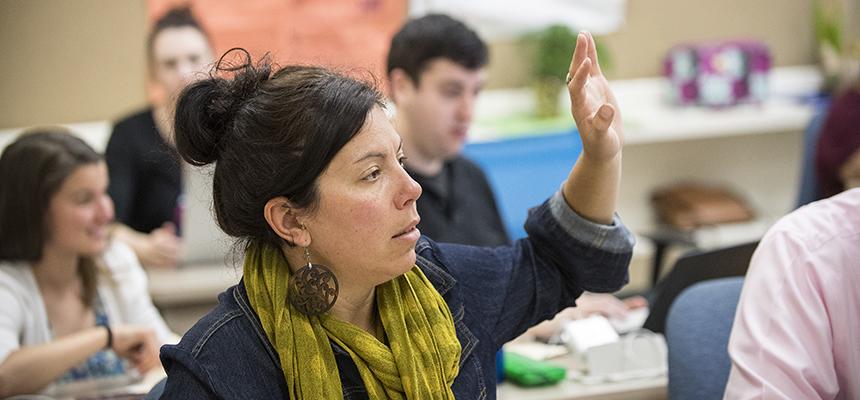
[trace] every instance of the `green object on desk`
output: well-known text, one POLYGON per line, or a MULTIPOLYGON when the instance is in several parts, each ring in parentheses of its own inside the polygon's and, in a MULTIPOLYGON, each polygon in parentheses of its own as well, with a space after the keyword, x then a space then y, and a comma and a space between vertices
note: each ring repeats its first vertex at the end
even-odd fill
POLYGON ((564 379, 566 375, 566 369, 547 362, 539 361, 514 353, 508 352, 504 352, 504 372, 506 380, 521 386, 528 387, 545 386, 555 384, 564 379))

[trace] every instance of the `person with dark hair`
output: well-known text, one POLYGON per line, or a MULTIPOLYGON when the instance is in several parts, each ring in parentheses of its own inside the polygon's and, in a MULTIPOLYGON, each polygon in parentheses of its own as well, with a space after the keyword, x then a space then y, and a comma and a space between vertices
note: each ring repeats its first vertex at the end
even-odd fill
POLYGON ((182 175, 181 161, 173 145, 171 120, 176 96, 189 83, 200 76, 202 71, 213 62, 211 44, 206 33, 187 7, 171 10, 155 22, 147 41, 147 58, 151 77, 163 90, 165 97, 160 103, 126 117, 116 123, 108 143, 105 155, 110 175, 109 193, 116 203, 117 223, 114 235, 131 246, 145 267, 174 267, 181 256, 181 243, 177 230, 181 213, 182 175))
POLYGON ((835 99, 828 112, 820 132, 816 149, 816 174, 820 191, 819 199, 827 198, 851 188, 860 187, 860 86, 847 90, 835 99))
POLYGON ((569 305, 585 290, 603 292, 616 290, 626 283, 634 238, 614 213, 620 179, 623 133, 617 105, 597 61, 593 38, 580 33, 571 64, 569 87, 573 113, 584 143, 584 151, 561 190, 531 212, 525 228, 530 235, 507 246, 481 247, 437 243, 420 234, 416 202, 423 189, 404 171, 405 146, 384 112, 381 95, 369 85, 318 67, 289 66, 272 73, 266 63, 229 68, 233 79, 215 76, 188 86, 178 100, 175 124, 177 149, 184 159, 195 166, 214 163, 213 188, 215 216, 222 230, 246 244, 242 281, 219 296, 219 305, 187 332, 178 345, 162 347, 161 358, 169 375, 162 398, 356 399, 361 398, 493 398, 495 394, 495 354, 502 344, 569 305))
POLYGON ((40 130, 23 134, 5 149, 0 157, 0 305, 0 398, 46 390, 52 394, 61 394, 63 385, 89 379, 112 378, 128 375, 130 366, 144 372, 159 365, 158 346, 168 341, 172 335, 151 302, 147 291, 145 275, 132 251, 122 243, 110 239, 108 227, 113 218, 113 205, 107 193, 108 173, 102 157, 81 140, 69 133, 40 130))
POLYGON ((423 187, 423 195, 416 207, 423 220, 418 229, 436 241, 486 246, 506 245, 510 242, 489 183, 483 171, 473 162, 461 154, 468 130, 471 124, 476 100, 485 83, 485 68, 488 61, 488 48, 479 36, 463 23, 445 15, 433 14, 410 20, 393 36, 387 62, 390 96, 396 107, 395 127, 403 139, 404 150, 410 156, 406 161, 406 171, 423 187))

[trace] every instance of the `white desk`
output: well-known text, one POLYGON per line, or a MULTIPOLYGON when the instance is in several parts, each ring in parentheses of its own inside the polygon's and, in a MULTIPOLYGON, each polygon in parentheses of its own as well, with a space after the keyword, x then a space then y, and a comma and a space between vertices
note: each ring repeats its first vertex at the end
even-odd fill
POLYGON ((658 378, 592 385, 587 385, 570 380, 566 380, 557 385, 543 388, 523 388, 507 383, 499 384, 497 391, 497 399, 502 400, 582 400, 586 399, 593 400, 663 400, 667 398, 666 388, 667 384, 666 376, 658 378))
POLYGON ((206 303, 217 303, 217 295, 230 286, 237 284, 241 278, 241 265, 234 267, 221 264, 213 265, 205 265, 182 267, 172 270, 164 270, 152 269, 148 270, 150 295, 157 306, 164 307, 178 305, 206 303))
MULTIPOLYGON (((667 396, 667 376, 616 382, 593 384, 585 384, 568 378, 558 384, 552 386, 533 388, 523 388, 510 383, 501 383, 497 389, 497 396, 499 400, 615 400, 664 400, 667 396)), ((567 355, 546 361, 566 367, 570 370, 575 369, 576 366, 572 356, 567 355)))
MULTIPOLYGON (((139 381, 131 384, 121 384, 117 385, 118 380, 106 379, 107 380, 84 381, 70 383, 64 386, 59 390, 49 391, 44 399, 49 399, 70 400, 78 398, 103 398, 108 399, 113 398, 122 399, 134 396, 146 395, 158 383, 167 376, 164 370, 160 366, 152 369, 143 375, 139 381)), ((42 397, 31 397, 34 399, 42 399, 42 397)))
POLYGON ((235 267, 222 264, 191 266, 183 267, 173 270, 149 270, 149 291, 154 303, 160 310, 167 324, 175 333, 182 335, 198 320, 217 304, 217 296, 227 288, 238 283, 241 277, 241 264, 235 267))

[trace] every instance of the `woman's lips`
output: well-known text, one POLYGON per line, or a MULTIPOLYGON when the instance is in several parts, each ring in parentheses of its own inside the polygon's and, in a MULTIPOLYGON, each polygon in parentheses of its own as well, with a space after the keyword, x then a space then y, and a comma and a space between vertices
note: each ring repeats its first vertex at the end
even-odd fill
POLYGON ((420 236, 420 231, 416 228, 421 219, 416 219, 411 221, 409 225, 402 231, 392 238, 398 239, 417 240, 420 236))
POLYGON ((402 239, 412 241, 417 241, 420 237, 420 230, 416 227, 412 227, 412 228, 393 237, 396 239, 402 239))

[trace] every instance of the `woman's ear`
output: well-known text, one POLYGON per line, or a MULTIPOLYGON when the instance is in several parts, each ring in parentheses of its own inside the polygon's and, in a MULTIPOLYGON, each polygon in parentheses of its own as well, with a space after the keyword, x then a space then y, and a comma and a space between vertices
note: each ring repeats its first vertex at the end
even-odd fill
POLYGON ((297 209, 293 207, 286 197, 280 196, 269 200, 264 207, 264 216, 268 224, 277 235, 286 241, 301 247, 307 247, 311 241, 310 235, 299 220, 297 209))
POLYGON ((391 99, 397 104, 401 104, 404 102, 409 101, 416 89, 416 85, 406 72, 402 69, 396 68, 389 73, 389 78, 391 99))

